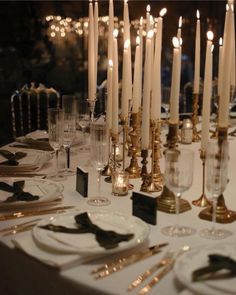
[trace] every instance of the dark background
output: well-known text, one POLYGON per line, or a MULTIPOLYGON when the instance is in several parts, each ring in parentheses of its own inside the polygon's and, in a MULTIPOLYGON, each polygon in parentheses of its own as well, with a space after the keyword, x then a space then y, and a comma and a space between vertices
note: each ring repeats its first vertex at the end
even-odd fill
MULTIPOLYGON (((74 20, 88 16, 88 1, 0 1, 0 8, 0 135, 0 146, 12 140, 10 104, 10 97, 13 91, 21 87, 26 83, 33 81, 42 83, 49 87, 53 87, 63 94, 73 93, 80 97, 86 97, 87 93, 87 43, 86 38, 72 32, 70 37, 66 36, 63 40, 63 46, 58 46, 50 36, 49 29, 51 23, 46 21, 45 17, 49 15, 59 15, 63 18, 70 17, 74 20)), ((167 7, 167 14, 164 18, 163 33, 163 55, 162 59, 163 65, 163 84, 169 85, 170 81, 172 48, 171 39, 176 35, 179 17, 183 16, 182 36, 183 40, 182 51, 183 55, 182 68, 182 86, 187 82, 192 80, 193 75, 196 10, 200 9, 201 21, 201 37, 202 41, 201 52, 201 74, 203 78, 206 37, 206 30, 212 29, 215 37, 214 64, 214 75, 217 76, 218 66, 218 40, 223 34, 226 1, 141 1, 129 0, 130 20, 140 19, 141 15, 145 17, 147 3, 151 5, 151 12, 156 18, 163 7, 167 7)), ((99 43, 99 73, 98 84, 106 78, 106 50, 107 46, 106 39, 106 31, 101 32, 99 43)), ((123 0, 114 2, 115 14, 122 21, 123 15, 123 0)), ((108 1, 99 1, 99 16, 108 15, 108 1)), ((136 36, 133 29, 132 34, 134 41, 136 36)), ((120 38, 120 46, 122 46, 122 38, 120 38)), ((136 48, 133 43, 132 49, 136 48)))

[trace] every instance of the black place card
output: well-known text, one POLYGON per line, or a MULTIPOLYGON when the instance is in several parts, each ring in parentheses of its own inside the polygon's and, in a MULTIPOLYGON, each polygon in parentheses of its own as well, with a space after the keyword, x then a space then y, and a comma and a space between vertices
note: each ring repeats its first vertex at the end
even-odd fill
POLYGON ((152 195, 148 195, 144 193, 138 192, 133 192, 131 199, 132 199, 132 214, 137 217, 150 224, 155 225, 157 224, 157 197, 153 197, 152 195))
POLYGON ((82 195, 83 197, 87 197, 88 195, 88 172, 85 171, 78 167, 77 168, 76 185, 76 191, 82 195))

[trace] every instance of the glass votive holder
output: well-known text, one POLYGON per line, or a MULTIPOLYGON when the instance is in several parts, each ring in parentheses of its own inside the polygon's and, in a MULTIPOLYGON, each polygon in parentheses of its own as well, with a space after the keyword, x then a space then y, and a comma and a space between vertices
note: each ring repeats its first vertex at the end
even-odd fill
POLYGON ((128 194, 129 180, 129 173, 125 171, 117 171, 112 174, 112 193, 116 196, 124 196, 128 194))

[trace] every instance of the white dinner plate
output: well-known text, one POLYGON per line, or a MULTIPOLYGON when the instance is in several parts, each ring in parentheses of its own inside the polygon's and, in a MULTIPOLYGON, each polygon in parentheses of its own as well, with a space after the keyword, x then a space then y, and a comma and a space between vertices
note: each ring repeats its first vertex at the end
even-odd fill
POLYGON ((92 255, 109 254, 129 249, 138 245, 145 241, 149 234, 149 226, 140 219, 136 217, 123 214, 122 213, 106 211, 95 211, 89 210, 88 213, 89 217, 93 223, 105 230, 113 230, 119 233, 126 234, 134 233, 134 237, 130 240, 126 242, 120 242, 117 248, 107 250, 100 246, 96 240, 95 235, 91 233, 79 234, 73 234, 54 232, 39 228, 38 226, 50 223, 54 225, 60 225, 72 228, 76 228, 76 223, 73 217, 83 212, 74 212, 47 218, 39 222, 33 229, 33 235, 37 242, 47 247, 57 251, 66 252, 74 252, 85 255, 92 255))
MULTIPOLYGON (((20 163, 16 166, 0 165, 0 171, 3 172, 30 172, 39 170, 46 163, 52 158, 52 156, 49 152, 33 151, 26 151, 27 155, 23 158, 17 161, 20 163)), ((5 160, 7 159, 0 155, 0 162, 7 161, 5 160)))
POLYGON ((209 245, 195 248, 184 254, 177 260, 174 267, 174 271, 179 281, 189 289, 202 295, 222 295, 235 294, 236 282, 236 277, 232 278, 216 280, 207 280, 199 282, 193 282, 191 277, 193 271, 208 265, 208 254, 218 254, 231 257, 231 258, 236 259, 236 245, 230 244, 212 244, 214 245, 209 245))
MULTIPOLYGON (((4 202, 6 199, 12 195, 12 193, 1 190, 0 191, 0 209, 8 209, 26 207, 30 207, 45 204, 45 205, 49 202, 57 200, 62 198, 63 186, 62 184, 53 182, 48 180, 34 179, 24 179, 25 182, 23 190, 30 193, 34 195, 38 195, 39 199, 38 200, 30 201, 22 201, 8 202, 4 202)), ((19 181, 19 179, 15 179, 7 180, 3 179, 2 181, 3 181, 11 185, 12 185, 14 181, 19 181)))

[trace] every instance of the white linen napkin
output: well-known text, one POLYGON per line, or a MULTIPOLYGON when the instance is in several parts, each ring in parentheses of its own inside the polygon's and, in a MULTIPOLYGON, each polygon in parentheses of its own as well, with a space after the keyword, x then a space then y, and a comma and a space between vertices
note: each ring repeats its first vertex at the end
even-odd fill
POLYGON ((35 258, 40 261, 50 266, 61 269, 62 270, 72 267, 72 266, 82 264, 95 258, 97 257, 91 256, 82 256, 78 254, 70 254, 72 253, 67 254, 57 251, 55 251, 44 246, 40 245, 35 240, 32 235, 24 235, 16 237, 12 240, 14 246, 30 256, 35 258))

